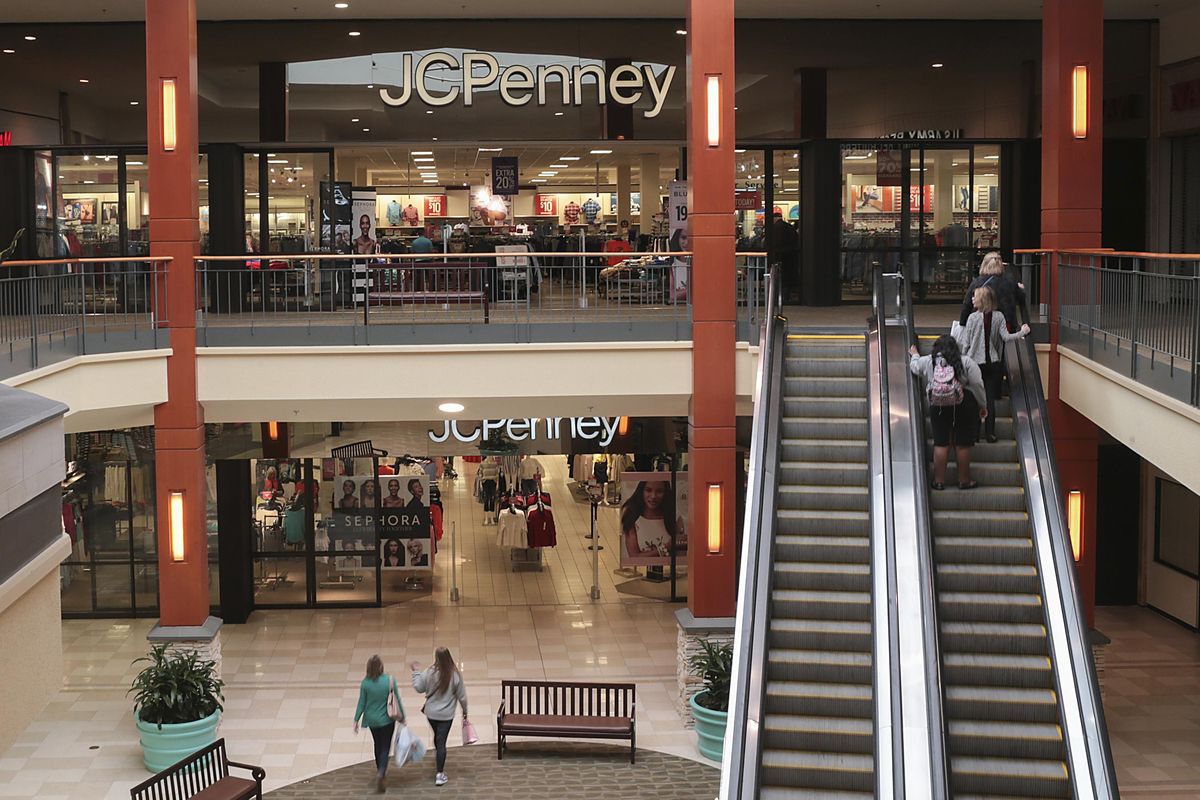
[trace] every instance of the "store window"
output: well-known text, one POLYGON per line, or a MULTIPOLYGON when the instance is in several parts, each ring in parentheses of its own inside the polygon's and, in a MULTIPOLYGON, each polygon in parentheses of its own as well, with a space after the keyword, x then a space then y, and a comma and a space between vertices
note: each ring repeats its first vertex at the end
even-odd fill
POLYGON ((309 537, 307 527, 306 501, 302 490, 304 462, 297 460, 259 460, 251 460, 251 476, 254 486, 253 531, 253 559, 254 603, 259 607, 282 606, 303 606, 309 603, 307 558, 309 537))
POLYGON ((148 157, 144 154, 130 154, 125 156, 125 200, 124 217, 126 228, 126 239, 125 254, 133 256, 148 256, 150 251, 149 228, 150 224, 149 171, 147 163, 148 157))
POLYGON ((57 193, 56 198, 57 232, 56 253, 58 257, 82 258, 117 257, 121 256, 120 193, 120 156, 110 153, 87 153, 76 155, 58 155, 55 160, 57 193))
POLYGON ((244 174, 245 253, 258 253, 263 252, 261 217, 261 201, 259 165, 260 153, 246 153, 243 158, 244 174))
POLYGON ((155 517, 153 432, 149 427, 129 430, 79 434, 67 438, 69 467, 63 495, 63 525, 72 542, 72 553, 59 569, 63 616, 97 615, 148 616, 157 613, 158 601, 157 545, 155 517))
POLYGON ((1194 578, 1200 578, 1200 497, 1182 485, 1159 477, 1156 481, 1155 546, 1155 561, 1194 578))
POLYGON ((330 180, 333 167, 333 151, 318 152, 264 151, 248 153, 244 156, 245 204, 247 252, 290 254, 317 252, 329 245, 321 239, 321 186, 330 180))

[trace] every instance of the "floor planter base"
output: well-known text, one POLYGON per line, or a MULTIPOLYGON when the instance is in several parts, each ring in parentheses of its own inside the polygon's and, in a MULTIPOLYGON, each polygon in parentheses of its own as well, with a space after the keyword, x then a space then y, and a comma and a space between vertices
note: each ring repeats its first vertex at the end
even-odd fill
POLYGON ((722 761, 723 744, 729 713, 711 710, 698 704, 695 699, 704 693, 700 692, 690 698, 689 703, 694 717, 696 721, 695 728, 698 738, 698 749, 703 756, 717 762, 722 761))
POLYGON ((160 772, 206 746, 216 741, 216 731, 221 712, 217 711, 204 719, 187 723, 157 725, 143 722, 135 716, 135 723, 139 732, 145 767, 152 773, 160 772))

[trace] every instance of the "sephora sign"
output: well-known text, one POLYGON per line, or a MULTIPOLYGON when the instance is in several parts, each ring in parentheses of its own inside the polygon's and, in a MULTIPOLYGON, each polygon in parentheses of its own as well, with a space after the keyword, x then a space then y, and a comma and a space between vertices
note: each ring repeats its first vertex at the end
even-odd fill
POLYGON ((383 88, 378 91, 384 103, 395 108, 405 106, 415 94, 423 103, 432 106, 448 106, 461 100, 465 107, 473 106, 477 92, 498 90, 502 101, 509 106, 520 107, 534 102, 539 106, 545 106, 550 95, 558 95, 563 105, 582 106, 584 83, 596 83, 598 104, 633 105, 648 97, 651 107, 642 113, 645 118, 654 118, 661 113, 676 72, 676 66, 667 66, 658 74, 651 65, 619 65, 610 72, 596 63, 569 66, 561 64, 511 65, 502 67, 495 54, 463 51, 461 59, 448 51, 426 52, 414 63, 414 53, 404 53, 401 57, 401 85, 397 88, 383 88))

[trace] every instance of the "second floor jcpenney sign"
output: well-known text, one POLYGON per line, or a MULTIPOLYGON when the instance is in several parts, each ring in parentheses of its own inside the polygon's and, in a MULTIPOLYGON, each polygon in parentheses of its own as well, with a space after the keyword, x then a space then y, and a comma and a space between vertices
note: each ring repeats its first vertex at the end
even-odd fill
POLYGON ((676 66, 668 66, 657 75, 650 65, 619 65, 609 72, 602 66, 592 63, 568 67, 562 64, 512 65, 502 67, 495 55, 479 52, 464 52, 461 59, 450 52, 434 51, 423 55, 415 64, 412 52, 402 55, 403 85, 398 89, 380 89, 380 97, 386 105, 397 107, 406 105, 415 93, 423 103, 433 106, 448 106, 462 99, 463 106, 472 106, 477 92, 492 90, 497 83, 500 97, 507 105, 518 107, 534 102, 539 106, 547 105, 548 96, 558 95, 563 105, 582 106, 584 81, 596 82, 598 104, 634 105, 647 97, 652 107, 642 113, 645 118, 653 118, 661 113, 676 71, 676 66))

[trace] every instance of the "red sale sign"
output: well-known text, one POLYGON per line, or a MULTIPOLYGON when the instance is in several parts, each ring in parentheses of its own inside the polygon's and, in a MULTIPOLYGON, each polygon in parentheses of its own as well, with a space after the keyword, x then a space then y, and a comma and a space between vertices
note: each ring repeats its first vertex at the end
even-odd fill
POLYGON ((762 191, 741 190, 735 193, 735 209, 738 211, 755 211, 763 207, 762 191))
POLYGON ((424 199, 424 217, 445 217, 447 214, 446 210, 447 206, 445 195, 426 195, 424 199))
POLYGON ((558 200, 556 195, 549 195, 537 194, 534 199, 535 214, 538 216, 558 216, 558 200))

